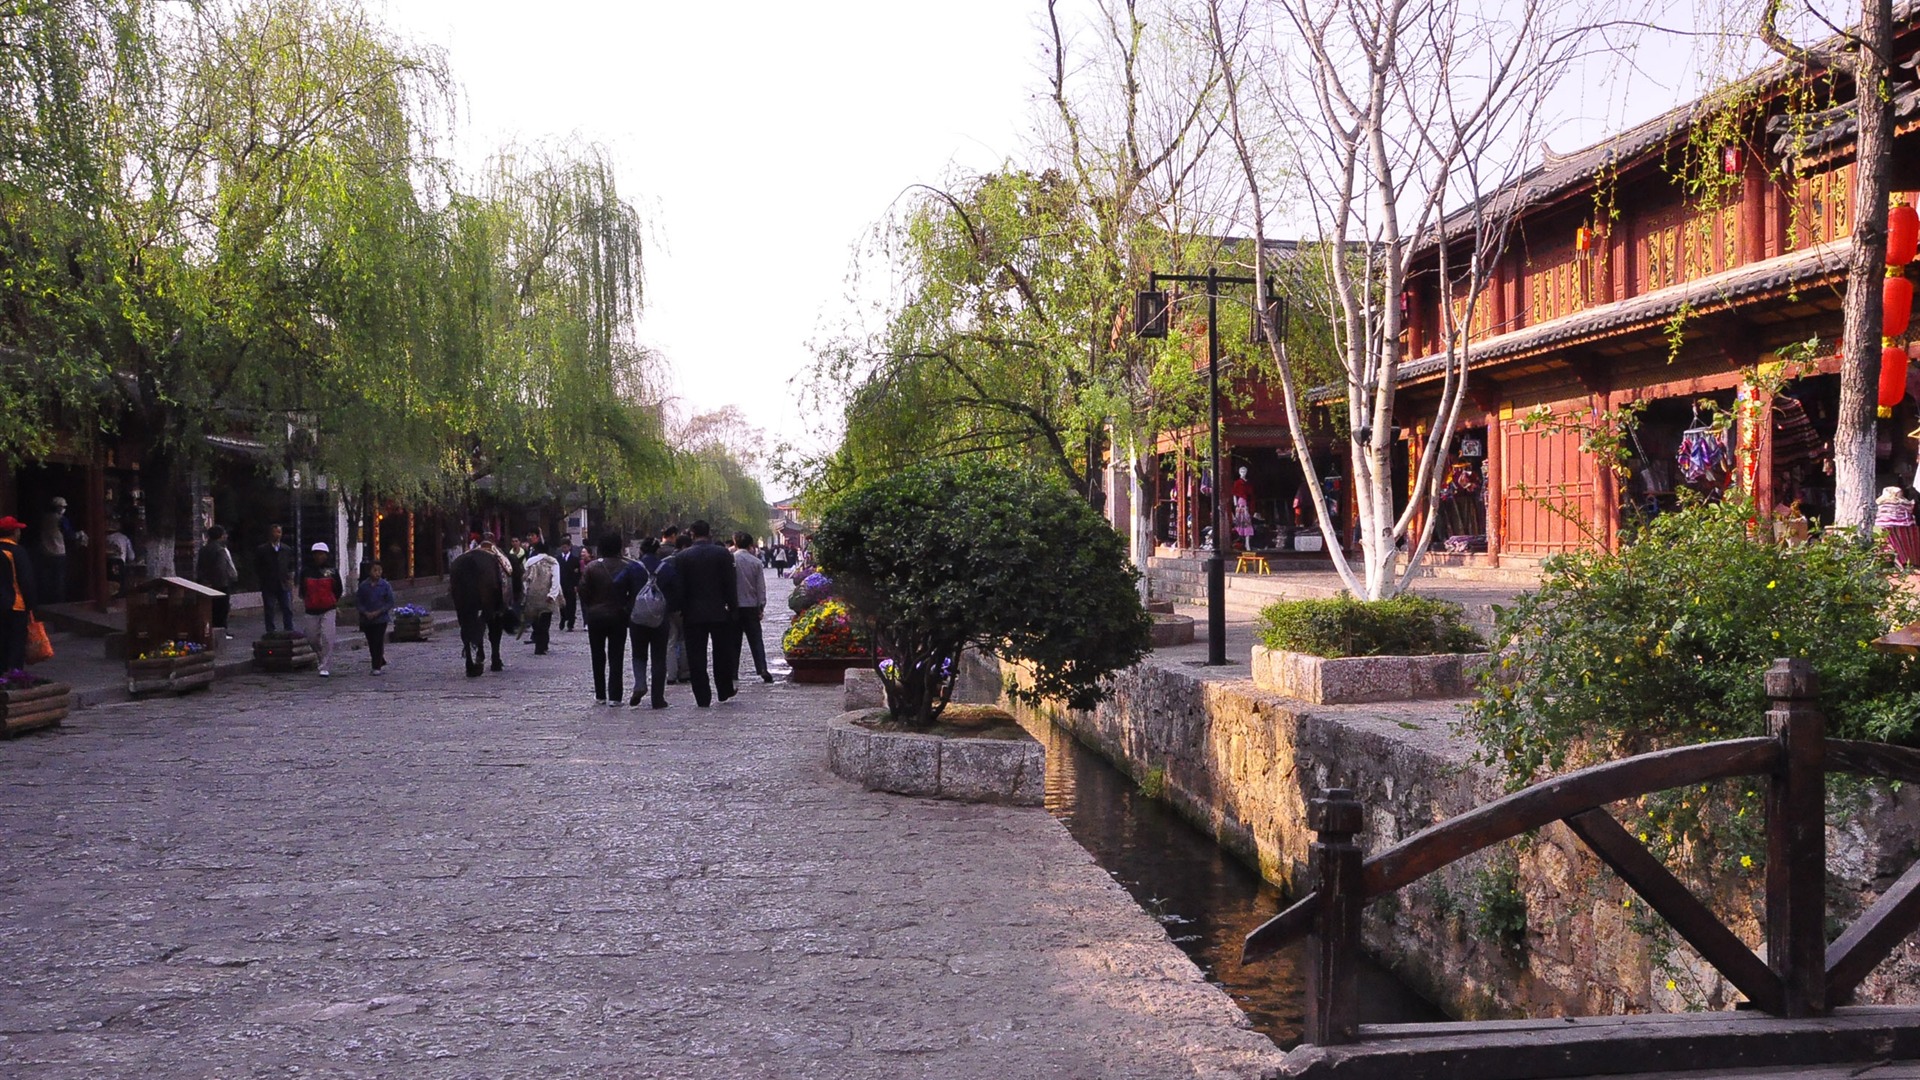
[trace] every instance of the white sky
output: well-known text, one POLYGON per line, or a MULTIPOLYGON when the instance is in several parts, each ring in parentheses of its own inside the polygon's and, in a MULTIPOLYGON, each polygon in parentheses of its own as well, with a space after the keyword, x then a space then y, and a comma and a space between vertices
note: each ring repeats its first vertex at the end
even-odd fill
POLYGON ((554 0, 535 6, 498 0, 384 0, 371 8, 402 36, 443 47, 464 99, 456 158, 474 167, 501 143, 577 136, 607 146, 617 165, 623 194, 638 207, 650 230, 641 338, 671 361, 670 387, 688 414, 735 404, 773 440, 806 441, 811 429, 825 433, 833 419, 799 414, 792 379, 811 364, 808 342, 841 321, 851 250, 908 184, 940 179, 950 166, 989 170, 1017 152, 1038 75, 1034 0, 834 0, 817 4, 740 0, 724 4, 601 0, 554 0))
MULTIPOLYGON (((553 0, 538 6, 494 0, 370 0, 372 10, 402 36, 444 48, 462 97, 455 157, 473 168, 501 144, 578 136, 609 148, 624 193, 647 221, 646 300, 639 336, 670 362, 662 377, 685 415, 736 404, 770 439, 820 447, 830 441, 837 418, 802 414, 795 380, 812 362, 808 345, 851 317, 845 280, 855 246, 909 184, 941 180, 951 169, 986 170, 1020 154, 1042 76, 1041 0, 832 0, 813 4, 744 0, 720 4, 635 0, 553 0)), ((1550 140, 1557 150, 1570 151, 1692 95, 1691 85, 1667 85, 1657 62, 1628 77, 1634 100, 1623 106, 1605 73, 1569 89, 1566 113, 1582 121, 1550 140)), ((770 499, 789 494, 769 482, 770 499)))

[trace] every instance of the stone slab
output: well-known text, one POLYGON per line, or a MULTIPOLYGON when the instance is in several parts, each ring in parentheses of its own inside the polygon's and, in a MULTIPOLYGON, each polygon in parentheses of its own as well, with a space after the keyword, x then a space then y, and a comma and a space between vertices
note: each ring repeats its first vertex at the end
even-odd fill
POLYGON ((967 801, 1036 806, 1044 803, 1045 748, 1033 739, 974 739, 871 730, 858 722, 873 717, 875 710, 854 710, 840 716, 829 726, 827 744, 829 768, 836 774, 875 791, 967 801))
POLYGON ((1255 683, 1262 690, 1317 704, 1359 704, 1396 701, 1446 700, 1470 695, 1475 675, 1485 666, 1485 654, 1447 654, 1428 656, 1384 656, 1329 658, 1253 645, 1250 665, 1255 683))

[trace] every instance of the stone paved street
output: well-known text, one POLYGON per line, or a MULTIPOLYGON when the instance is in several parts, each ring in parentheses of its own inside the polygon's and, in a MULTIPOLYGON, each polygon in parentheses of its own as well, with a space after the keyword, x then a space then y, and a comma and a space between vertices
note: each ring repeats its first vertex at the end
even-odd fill
POLYGON ((864 793, 824 769, 824 721, 836 711, 839 690, 752 682, 734 702, 697 711, 686 687, 670 687, 671 710, 595 708, 586 689, 585 634, 561 634, 549 658, 510 643, 506 674, 462 678, 456 638, 391 648, 392 676, 369 678, 363 653, 351 653, 332 678, 240 676, 197 696, 86 709, 56 732, 0 744, 0 1077, 940 1077, 945 1078, 1257 1076, 1280 1057, 1044 811, 951 804, 864 793))

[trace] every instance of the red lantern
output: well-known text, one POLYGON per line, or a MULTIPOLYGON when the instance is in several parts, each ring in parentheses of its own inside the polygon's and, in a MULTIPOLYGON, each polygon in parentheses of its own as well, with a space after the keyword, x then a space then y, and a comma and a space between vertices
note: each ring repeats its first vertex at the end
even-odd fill
POLYGON ((1913 282, 1904 276, 1889 276, 1884 279, 1883 292, 1883 336, 1890 338, 1898 337, 1906 333, 1910 322, 1914 293, 1913 282))
POLYGON ((1878 386, 1877 403, 1882 415, 1890 415, 1892 409, 1902 401, 1906 392, 1908 357, 1906 350, 1901 346, 1889 345, 1883 348, 1878 386))
POLYGON ((1888 217, 1888 240, 1887 265, 1891 267, 1902 267, 1913 261, 1920 250, 1920 213, 1912 206, 1904 203, 1890 207, 1888 217))

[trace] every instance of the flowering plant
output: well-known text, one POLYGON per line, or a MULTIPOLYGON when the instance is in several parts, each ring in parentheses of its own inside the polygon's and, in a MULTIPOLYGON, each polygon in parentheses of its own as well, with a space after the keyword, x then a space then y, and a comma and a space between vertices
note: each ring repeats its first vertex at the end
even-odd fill
POLYGON ((830 600, 810 608, 797 617, 782 639, 782 648, 788 657, 810 658, 823 657, 864 657, 872 654, 871 635, 855 621, 850 610, 844 602, 830 600))
POLYGON ((9 690, 20 690, 42 685, 50 680, 31 674, 22 669, 15 669, 0 676, 0 691, 9 690))
POLYGON ((138 656, 138 660, 171 659, 192 655, 205 651, 207 646, 196 642, 176 640, 158 646, 138 656))
POLYGON ((428 608, 415 604, 408 604, 394 608, 391 613, 397 616, 413 616, 424 617, 430 613, 428 608))
POLYGON ((834 596, 832 577, 816 571, 800 580, 789 596, 789 607, 797 613, 803 613, 834 596))
POLYGON ((801 583, 803 587, 816 590, 829 589, 832 584, 832 579, 824 573, 815 572, 808 575, 801 583))

